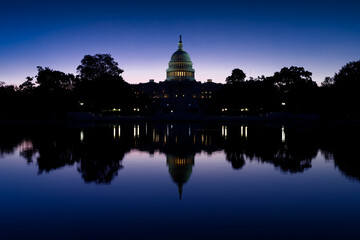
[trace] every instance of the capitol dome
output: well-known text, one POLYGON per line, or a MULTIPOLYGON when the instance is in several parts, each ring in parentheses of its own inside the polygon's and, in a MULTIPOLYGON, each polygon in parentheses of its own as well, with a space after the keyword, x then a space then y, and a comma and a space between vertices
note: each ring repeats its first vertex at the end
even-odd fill
POLYGON ((167 72, 167 76, 166 81, 195 81, 194 77, 194 73, 195 71, 192 67, 192 63, 191 59, 189 55, 186 51, 183 50, 183 45, 182 40, 180 34, 180 40, 178 44, 178 51, 174 52, 169 63, 169 68, 165 71, 167 72))

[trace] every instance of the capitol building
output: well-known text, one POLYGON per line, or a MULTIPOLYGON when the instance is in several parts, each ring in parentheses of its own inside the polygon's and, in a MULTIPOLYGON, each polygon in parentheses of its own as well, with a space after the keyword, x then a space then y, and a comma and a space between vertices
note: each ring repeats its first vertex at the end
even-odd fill
POLYGON ((183 50, 183 45, 182 40, 180 34, 180 40, 178 44, 178 51, 174 52, 169 63, 169 67, 166 72, 167 76, 166 81, 195 81, 194 77, 195 75, 195 71, 192 67, 192 62, 189 55, 186 51, 183 50))
POLYGON ((165 113, 178 113, 182 114, 187 113, 195 114, 200 112, 204 107, 204 103, 208 100, 212 98, 213 93, 221 87, 221 84, 215 83, 210 79, 203 83, 195 80, 195 71, 190 56, 183 48, 183 44, 181 34, 178 44, 178 48, 172 55, 168 64, 168 67, 166 71, 166 79, 157 83, 151 78, 147 83, 134 84, 133 87, 136 96, 145 95, 152 99, 157 111, 165 113))

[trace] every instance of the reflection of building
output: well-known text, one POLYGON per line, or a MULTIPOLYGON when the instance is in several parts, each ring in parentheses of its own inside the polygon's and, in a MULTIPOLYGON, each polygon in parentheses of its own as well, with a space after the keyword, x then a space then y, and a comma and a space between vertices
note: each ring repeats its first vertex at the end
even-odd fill
POLYGON ((190 177, 192 172, 192 168, 194 164, 194 159, 195 155, 182 155, 184 156, 177 155, 167 154, 167 164, 169 168, 169 172, 174 182, 178 184, 179 194, 180 199, 181 199, 182 193, 182 188, 184 184, 188 181, 190 177))
POLYGON ((204 83, 195 80, 195 71, 189 54, 183 50, 183 43, 180 35, 180 40, 178 44, 178 49, 173 53, 169 62, 165 81, 157 83, 156 84, 152 78, 148 83, 143 83, 132 85, 136 95, 144 94, 154 101, 159 108, 165 112, 169 113, 176 112, 180 113, 189 112, 198 112, 200 108, 199 99, 211 99, 213 94, 221 87, 221 84, 213 83, 211 79, 209 79, 204 83))

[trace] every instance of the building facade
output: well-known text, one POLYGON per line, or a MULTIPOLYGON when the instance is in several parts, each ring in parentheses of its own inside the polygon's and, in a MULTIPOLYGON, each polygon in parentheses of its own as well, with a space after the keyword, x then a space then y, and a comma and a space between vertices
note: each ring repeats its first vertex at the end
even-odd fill
POLYGON ((137 96, 141 95, 145 95, 152 99, 158 110, 167 113, 177 113, 181 114, 188 113, 198 113, 202 108, 202 102, 211 99, 213 94, 223 85, 221 84, 213 83, 210 79, 203 83, 195 80, 195 71, 190 56, 183 48, 183 44, 181 34, 178 44, 178 48, 172 55, 168 64, 165 81, 157 83, 152 79, 149 82, 133 85, 134 92, 137 96))

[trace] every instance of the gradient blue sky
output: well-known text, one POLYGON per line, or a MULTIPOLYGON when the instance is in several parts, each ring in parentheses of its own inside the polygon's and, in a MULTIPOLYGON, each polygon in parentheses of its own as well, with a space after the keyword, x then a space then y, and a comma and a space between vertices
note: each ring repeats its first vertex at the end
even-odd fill
POLYGON ((210 77, 214 81, 223 83, 233 68, 242 68, 249 78, 261 75, 269 76, 283 67, 301 66, 313 73, 313 79, 319 83, 327 76, 332 76, 347 62, 360 60, 360 1, 315 1, 229 1, 225 0, 219 1, 142 1, 138 0, 126 1, 93 0, 81 1, 25 1, 7 0, 1 2, 0 11, 0 80, 8 84, 21 84, 27 76, 36 76, 36 65, 76 74, 76 68, 85 54, 110 53, 124 70, 123 78, 130 83, 146 82, 154 78, 156 82, 165 80, 165 72, 172 53, 176 50, 179 34, 183 35, 184 48, 191 56, 194 66, 196 79, 203 82, 210 77))

